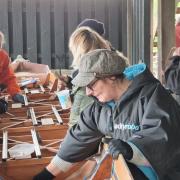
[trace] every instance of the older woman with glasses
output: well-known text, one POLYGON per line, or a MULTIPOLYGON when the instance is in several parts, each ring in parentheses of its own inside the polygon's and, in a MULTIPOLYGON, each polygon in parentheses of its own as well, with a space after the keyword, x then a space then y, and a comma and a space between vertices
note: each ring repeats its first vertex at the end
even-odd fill
POLYGON ((116 52, 105 49, 98 49, 85 54, 81 59, 79 73, 73 80, 73 84, 82 87, 86 86, 86 92, 88 96, 92 96, 96 98, 94 102, 84 109, 77 124, 70 129, 65 138, 57 154, 46 168, 39 174, 34 179, 46 179, 48 173, 48 179, 52 179, 60 173, 66 171, 75 163, 83 160, 95 154, 103 137, 108 136, 112 138, 109 143, 109 152, 114 158, 121 154, 124 156, 135 180, 140 180, 149 179, 154 180, 158 179, 169 180, 176 180, 180 179, 179 161, 180 157, 180 143, 179 139, 180 135, 180 123, 179 119, 180 115, 180 111, 177 103, 169 93, 151 73, 145 64, 139 64, 128 67, 124 56, 116 52))

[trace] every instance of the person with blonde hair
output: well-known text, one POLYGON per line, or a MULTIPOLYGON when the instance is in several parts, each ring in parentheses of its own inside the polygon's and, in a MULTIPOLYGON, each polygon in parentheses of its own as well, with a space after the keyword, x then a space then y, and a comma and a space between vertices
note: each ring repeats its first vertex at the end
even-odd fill
MULTIPOLYGON (((78 73, 79 66, 81 57, 85 54, 93 50, 98 49, 109 49, 110 51, 110 44, 105 39, 92 29, 88 27, 78 27, 72 34, 69 41, 69 48, 72 53, 74 58, 72 64, 72 65, 75 70, 72 76, 73 79, 78 73)), ((71 126, 77 123, 77 121, 82 110, 91 103, 93 102, 93 98, 91 97, 86 96, 85 88, 83 87, 74 86, 72 90, 73 102, 71 109, 69 124, 71 126)))
MULTIPOLYGON (((87 19, 89 18, 85 19, 79 24, 78 25, 76 29, 80 28, 81 27, 88 27, 90 28, 99 34, 100 36, 104 37, 105 33, 105 30, 104 23, 99 21, 95 19, 87 19)), ((56 77, 57 75, 60 81, 60 88, 61 90, 65 88, 73 89, 72 88, 72 82, 71 84, 72 77, 70 76, 66 76, 60 75, 57 73, 56 72, 56 77)), ((74 67, 76 66, 75 63, 75 61, 73 61, 74 63, 73 62, 74 67)), ((77 73, 73 73, 72 76, 73 76, 77 73)))
POLYGON ((22 95, 21 96, 21 91, 19 86, 18 85, 16 81, 16 78, 13 71, 10 66, 10 59, 8 53, 3 49, 3 45, 5 42, 4 34, 1 31, 0 33, 0 91, 4 91, 2 90, 7 89, 7 91, 12 97, 12 98, 15 102, 19 102, 24 103, 24 99, 22 95))
POLYGON ((69 41, 69 48, 72 53, 74 58, 73 61, 72 65, 75 69, 80 67, 79 66, 80 60, 82 56, 83 55, 88 52, 95 49, 110 49, 110 44, 101 36, 96 32, 90 28, 88 27, 81 27, 77 29, 72 33, 72 34, 69 41))

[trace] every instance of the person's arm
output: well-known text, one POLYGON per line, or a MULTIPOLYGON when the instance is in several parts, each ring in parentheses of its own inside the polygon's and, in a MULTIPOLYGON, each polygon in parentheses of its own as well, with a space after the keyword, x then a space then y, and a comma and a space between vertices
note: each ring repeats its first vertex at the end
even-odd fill
MULTIPOLYGON (((56 176, 62 172, 63 172, 60 168, 56 166, 51 162, 46 168, 49 172, 52 172, 50 173, 54 176, 56 176)), ((69 168, 67 170, 71 167, 70 165, 69 168)))
POLYGON ((96 104, 94 102, 93 104, 88 106, 80 115, 80 120, 79 118, 78 123, 69 130, 61 145, 60 150, 57 154, 59 157, 65 161, 73 163, 79 161, 81 161, 89 157, 97 152, 100 143, 102 138, 104 135, 97 129, 97 125, 96 122, 98 117, 99 111, 95 108, 94 104, 96 104))
POLYGON ((59 158, 59 166, 56 166, 53 161, 53 160, 39 173, 33 177, 33 180, 50 180, 55 178, 58 174, 62 173, 66 173, 73 165, 72 163, 66 162, 59 158))
POLYGON ((70 129, 67 133, 64 140, 61 144, 60 148, 57 154, 52 160, 51 162, 46 168, 49 172, 51 174, 56 177, 61 171, 66 172, 75 162, 79 162, 91 156, 97 152, 100 143, 103 136, 103 134, 99 131, 98 130, 96 124, 96 120, 92 112, 97 110, 94 109, 94 105, 90 105, 92 106, 87 107, 81 114, 80 118, 77 124, 70 129))

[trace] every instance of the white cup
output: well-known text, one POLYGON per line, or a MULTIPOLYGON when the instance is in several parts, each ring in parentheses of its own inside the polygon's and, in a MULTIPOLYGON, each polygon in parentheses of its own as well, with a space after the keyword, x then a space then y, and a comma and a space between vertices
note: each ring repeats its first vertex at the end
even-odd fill
POLYGON ((69 90, 61 90, 63 91, 56 92, 56 94, 58 97, 60 104, 62 108, 62 109, 66 109, 70 108, 72 104, 71 103, 70 95, 69 90))

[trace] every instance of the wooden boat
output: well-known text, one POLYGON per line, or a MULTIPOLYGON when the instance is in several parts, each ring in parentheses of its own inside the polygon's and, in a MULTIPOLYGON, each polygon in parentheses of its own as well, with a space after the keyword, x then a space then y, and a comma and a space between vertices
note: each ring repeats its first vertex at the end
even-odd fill
POLYGON ((21 108, 9 108, 7 113, 3 114, 0 115, 1 120, 0 125, 0 130, 7 129, 5 128, 20 127, 37 126, 53 124, 58 125, 63 125, 68 123, 69 119, 69 109, 63 110, 60 106, 58 101, 46 101, 43 103, 37 103, 34 107, 34 104, 28 104, 28 106, 25 106, 21 108))
MULTIPOLYGON (((94 158, 81 162, 75 163, 71 169, 68 172, 59 174, 55 179, 62 180, 76 180, 76 179, 80 180, 89 179, 94 180, 115 179, 119 179, 119 178, 127 180, 134 180, 122 156, 120 156, 118 160, 113 161, 111 156, 105 150, 97 162, 94 158)), ((55 154, 58 147, 59 139, 53 139, 49 137, 43 137, 41 141, 36 140, 41 147, 41 155, 38 156, 36 152, 32 154, 31 159, 23 159, 19 160, 11 158, 4 159, 0 165, 0 176, 4 177, 7 180, 18 180, 25 179, 29 180, 33 178, 33 176, 40 172, 50 161, 55 154)), ((33 140, 29 134, 22 136, 8 136, 9 142, 8 147, 12 147, 14 144, 25 142, 32 143, 33 140)), ((0 146, 2 149, 2 144, 0 146)), ((3 143, 4 145, 4 140, 3 143)))
MULTIPOLYGON (((62 110, 57 100, 52 92, 57 91, 58 80, 50 73, 44 79, 43 86, 39 84, 28 86, 22 89, 25 97, 28 99, 28 103, 20 108, 13 109, 11 99, 9 99, 9 105, 8 114, 0 115, 1 121, 0 126, 1 130, 0 137, 0 152, 2 160, 0 163, 0 177, 2 177, 6 180, 30 180, 48 164, 56 153, 59 147, 60 142, 62 141, 68 129, 69 110, 62 110), (26 143, 34 143, 36 150, 29 159, 18 159, 10 158, 8 154, 8 149, 19 143, 26 143), (56 119, 55 123, 51 125, 43 125, 39 123, 41 117, 56 119), (31 93, 32 90, 39 90, 39 93, 31 93), (55 112, 58 112, 62 121, 60 121, 55 112), (54 83, 50 84, 50 79, 54 83), (57 111, 51 108, 55 107, 57 111)), ((62 180, 79 180, 90 179, 94 180, 115 179, 120 179, 133 180, 132 176, 128 169, 126 164, 122 157, 117 161, 114 162, 109 154, 102 154, 99 161, 97 161, 93 158, 81 162, 75 163, 71 169, 68 172, 59 174, 55 179, 62 180), (112 168, 114 172, 112 175, 112 168)))

